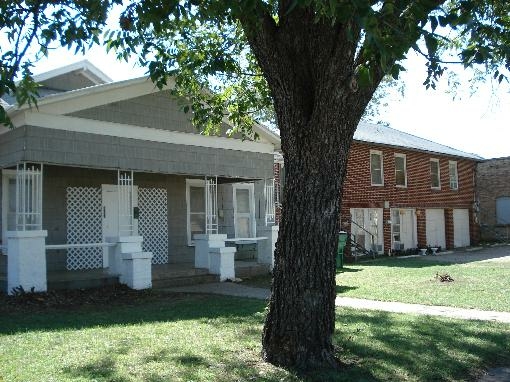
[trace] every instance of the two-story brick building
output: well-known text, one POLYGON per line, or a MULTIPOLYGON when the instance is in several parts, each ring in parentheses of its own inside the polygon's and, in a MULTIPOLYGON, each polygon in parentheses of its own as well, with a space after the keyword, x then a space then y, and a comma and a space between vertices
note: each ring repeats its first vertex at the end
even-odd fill
POLYGON ((468 246, 478 241, 479 231, 474 211, 476 198, 475 191, 475 175, 476 165, 482 158, 474 154, 467 153, 384 126, 360 123, 356 132, 349 156, 348 168, 343 192, 341 222, 343 228, 354 235, 354 240, 366 248, 382 253, 428 246, 447 248, 468 246))
MULTIPOLYGON (((475 154, 468 153, 387 127, 361 122, 356 130, 350 151, 342 198, 341 227, 362 247, 380 254, 428 246, 446 248, 463 247, 478 243, 480 235, 476 189, 476 166, 483 158, 475 154)), ((284 178, 283 160, 276 160, 275 165, 275 189, 280 193, 280 185, 284 178)), ((277 221, 279 215, 277 202, 277 221)))

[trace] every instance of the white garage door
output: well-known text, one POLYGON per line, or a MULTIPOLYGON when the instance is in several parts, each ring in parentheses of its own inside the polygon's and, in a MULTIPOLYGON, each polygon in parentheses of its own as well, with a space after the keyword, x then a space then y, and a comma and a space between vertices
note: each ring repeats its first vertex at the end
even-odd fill
POLYGON ((445 232, 445 226, 444 209, 426 209, 426 236, 427 244, 431 246, 439 246, 444 249, 446 247, 445 232))
POLYGON ((470 245, 469 224, 469 213, 468 209, 454 209, 453 212, 454 234, 454 247, 465 247, 470 245))

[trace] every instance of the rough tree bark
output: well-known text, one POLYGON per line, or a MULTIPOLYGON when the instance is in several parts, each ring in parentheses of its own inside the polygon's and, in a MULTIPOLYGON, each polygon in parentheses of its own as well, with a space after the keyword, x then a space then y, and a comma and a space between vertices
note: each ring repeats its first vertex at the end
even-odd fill
POLYGON ((248 40, 264 72, 273 96, 286 168, 282 218, 276 249, 272 291, 263 333, 263 358, 273 364, 305 370, 323 367, 335 367, 339 365, 332 342, 335 318, 335 259, 340 206, 341 188, 346 170, 348 154, 354 132, 364 110, 382 76, 368 88, 358 90, 355 79, 356 32, 348 25, 317 22, 313 12, 305 10, 293 11, 291 17, 282 17, 278 26, 271 17, 262 15, 257 26, 243 24, 248 40))

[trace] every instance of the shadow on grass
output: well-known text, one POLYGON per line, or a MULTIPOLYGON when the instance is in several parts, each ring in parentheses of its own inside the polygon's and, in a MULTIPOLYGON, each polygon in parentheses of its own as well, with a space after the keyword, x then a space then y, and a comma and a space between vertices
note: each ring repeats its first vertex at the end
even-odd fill
POLYGON ((382 312, 364 312, 352 310, 339 310, 337 316, 337 328, 335 339, 344 352, 344 357, 354 359, 350 372, 354 374, 367 375, 368 371, 375 380, 413 380, 426 381, 469 380, 477 377, 482 369, 495 365, 506 365, 510 363, 509 345, 510 341, 510 327, 487 322, 459 321, 433 318, 426 316, 400 315, 382 312))
MULTIPOLYGON (((244 381, 253 380, 265 382, 275 381, 382 381, 438 381, 475 380, 483 368, 510 363, 508 344, 510 340, 510 327, 499 331, 497 325, 479 322, 444 320, 421 316, 409 316, 378 312, 361 312, 353 310, 340 310, 337 315, 337 329, 333 340, 342 351, 339 355, 346 367, 341 371, 319 370, 305 374, 289 372, 268 365, 258 359, 258 353, 253 351, 251 356, 230 349, 228 344, 210 346, 206 355, 190 352, 177 353, 179 349, 171 349, 165 354, 150 354, 140 362, 160 362, 163 366, 162 370, 168 368, 176 369, 180 380, 207 381, 244 381)), ((107 356, 105 360, 65 371, 69 376, 112 381, 125 381, 125 371, 107 356)), ((152 371, 138 376, 145 381, 159 382, 167 380, 164 371, 152 371)), ((246 336, 259 337, 261 333, 257 332, 246 336)))
MULTIPOLYGON (((140 380, 158 382, 178 379, 185 381, 274 381, 445 381, 473 379, 478 371, 484 367, 509 364, 510 326, 472 321, 458 321, 419 316, 341 309, 337 311, 334 342, 341 350, 340 357, 349 366, 341 371, 319 371, 303 376, 276 368, 261 361, 259 351, 260 331, 265 303, 261 301, 217 296, 191 296, 184 300, 163 299, 127 306, 113 306, 99 312, 94 309, 83 309, 68 311, 51 311, 28 315, 19 313, 0 317, 0 327, 3 334, 19 333, 23 336, 26 331, 61 331, 60 336, 67 336, 67 330, 98 327, 121 327, 125 325, 141 325, 131 329, 130 333, 137 334, 148 331, 154 341, 141 345, 135 338, 121 336, 109 342, 99 355, 62 369, 63 373, 71 378, 83 380, 115 381, 140 380), (219 333, 204 351, 201 338, 188 338, 191 345, 186 351, 162 336, 155 335, 150 323, 197 320, 207 333, 219 333), (241 323, 246 330, 239 330, 241 323), (131 354, 130 362, 125 360, 131 354), (133 353, 142 355, 133 357, 133 353)), ((44 353, 42 346, 38 351, 44 353)))
POLYGON ((349 273, 358 272, 364 270, 360 268, 352 268, 352 265, 347 265, 349 266, 345 266, 342 268, 337 268, 336 274, 349 273))
POLYGON ((347 286, 343 285, 336 285, 335 290, 337 294, 341 294, 346 292, 352 290, 358 289, 358 287, 347 286))
POLYGON ((143 324, 154 322, 172 322, 170 321, 220 319, 218 323, 230 323, 243 322, 247 319, 253 319, 254 315, 264 310, 266 305, 263 301, 222 296, 216 296, 191 294, 179 296, 176 300, 174 295, 146 302, 138 300, 134 305, 92 306, 87 306, 80 309, 50 309, 33 313, 20 312, 0 315, 0 334, 12 334, 30 331, 56 331, 64 329, 82 329, 100 326, 101 327, 143 324))

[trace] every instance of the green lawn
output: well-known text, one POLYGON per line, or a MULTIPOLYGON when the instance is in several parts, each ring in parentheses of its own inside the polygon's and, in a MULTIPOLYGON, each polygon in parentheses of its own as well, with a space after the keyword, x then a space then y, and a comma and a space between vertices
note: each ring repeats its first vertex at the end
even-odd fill
POLYGON ((339 309, 337 316, 337 330, 334 340, 341 350, 341 357, 347 365, 343 372, 331 374, 315 373, 308 377, 300 377, 262 362, 259 357, 261 332, 265 302, 255 300, 214 296, 179 296, 161 294, 123 304, 91 304, 81 307, 55 309, 48 308, 10 313, 5 309, 0 316, 0 381, 196 381, 304 381, 313 380, 350 381, 373 380, 390 381, 466 380, 479 374, 482 368, 510 364, 510 325, 469 321, 459 321, 426 317, 339 309))
POLYGON ((395 258, 383 258, 378 260, 346 265, 344 269, 339 271, 337 277, 337 291, 339 295, 387 301, 394 301, 432 305, 439 305, 488 310, 506 311, 510 312, 510 262, 496 259, 489 261, 475 261, 463 263, 450 263, 444 262, 439 255, 435 261, 418 258, 399 259, 395 258), (448 273, 454 280, 453 282, 441 282, 435 277, 437 273, 442 274, 448 273))

